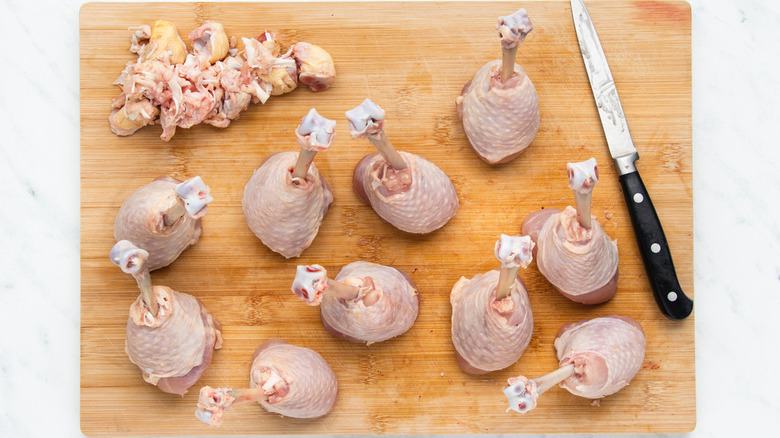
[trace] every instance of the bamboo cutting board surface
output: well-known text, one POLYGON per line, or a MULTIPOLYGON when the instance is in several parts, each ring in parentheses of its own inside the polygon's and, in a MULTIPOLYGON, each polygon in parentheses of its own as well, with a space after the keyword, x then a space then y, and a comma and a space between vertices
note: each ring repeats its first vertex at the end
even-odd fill
MULTIPOLYGON (((584 432, 685 432, 695 427, 694 317, 677 323, 663 318, 653 301, 616 175, 607 150, 575 36, 568 2, 360 3, 92 3, 82 6, 80 22, 81 124, 81 421, 83 433, 92 436, 299 434, 370 434, 584 432), (338 75, 332 88, 317 94, 304 88, 251 107, 226 130, 203 125, 179 130, 170 144, 159 140, 160 126, 146 127, 128 138, 113 136, 107 124, 111 98, 120 93, 111 83, 130 59, 128 27, 160 19, 174 21, 183 37, 206 19, 222 22, 229 35, 253 37, 266 29, 277 31, 285 45, 304 40, 323 46, 334 57, 338 75), (593 211, 620 249, 619 295, 606 304, 589 307, 567 301, 543 279, 534 264, 520 274, 528 287, 535 323, 531 344, 521 359, 508 369, 473 378, 459 371, 451 345, 449 291, 461 275, 469 277, 498 267, 492 250, 499 233, 518 233, 523 217, 535 209, 573 204, 565 169, 566 163, 592 157, 600 163, 600 181, 593 194, 593 211), (162 173, 185 179, 200 174, 214 194, 200 241, 169 267, 152 273, 153 282, 198 296, 223 324, 224 345, 203 377, 184 397, 165 394, 143 382, 139 371, 127 358, 123 350, 128 307, 138 294, 134 280, 109 262, 114 217, 125 197, 162 173), (314 161, 334 191, 335 200, 314 242, 299 259, 286 260, 266 248, 247 228, 241 209, 242 188, 263 158, 273 152, 298 149, 292 132, 310 107, 338 122, 335 145, 314 161), (372 150, 368 142, 350 139, 344 112, 368 97, 387 110, 387 135, 399 149, 423 155, 450 175, 458 192, 461 210, 445 228, 425 237, 405 234, 382 222, 350 189, 353 165, 372 150), (518 159, 495 168, 484 164, 470 149, 455 112, 454 100, 467 80, 486 62, 501 57, 494 21, 525 6, 535 27, 517 55, 540 95, 541 129, 531 147, 518 159), (369 346, 348 343, 329 337, 319 322, 319 309, 306 306, 289 291, 296 264, 322 263, 334 276, 342 266, 359 259, 395 266, 411 275, 423 296, 419 316, 411 330, 399 338, 369 346), (642 369, 628 387, 596 406, 557 387, 546 393, 530 414, 505 413, 506 401, 501 391, 507 378, 521 374, 534 377, 557 368, 552 343, 561 324, 608 314, 630 315, 643 325, 649 344, 642 369), (314 421, 283 418, 250 403, 226 410, 224 427, 210 429, 193 416, 200 386, 241 388, 247 385, 250 358, 257 344, 273 337, 319 351, 335 371, 341 388, 334 412, 314 421)), ((588 5, 610 63, 641 159, 638 164, 666 230, 683 289, 693 296, 690 6, 682 1, 623 2, 599 0, 588 5)))

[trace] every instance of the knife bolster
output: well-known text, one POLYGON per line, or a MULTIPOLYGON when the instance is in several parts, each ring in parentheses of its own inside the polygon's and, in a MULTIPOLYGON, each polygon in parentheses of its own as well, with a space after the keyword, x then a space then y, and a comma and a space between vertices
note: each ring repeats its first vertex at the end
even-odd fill
POLYGON ((630 173, 636 172, 637 170, 634 163, 639 157, 637 152, 615 158, 615 162, 620 175, 624 175, 630 173))

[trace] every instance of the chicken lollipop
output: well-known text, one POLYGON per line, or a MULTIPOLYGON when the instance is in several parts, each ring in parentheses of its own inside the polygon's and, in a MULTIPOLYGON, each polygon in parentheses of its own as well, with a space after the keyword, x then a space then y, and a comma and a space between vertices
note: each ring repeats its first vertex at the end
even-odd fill
POLYGON ((459 204, 455 188, 447 175, 434 164, 417 155, 396 151, 388 139, 383 129, 385 114, 381 108, 367 98, 362 104, 346 113, 352 138, 367 138, 379 152, 368 155, 357 164, 353 178, 353 189, 360 199, 371 206, 381 218, 403 231, 420 234, 430 233, 444 226, 457 212, 459 204))
POLYGON ((556 337, 554 344, 559 362, 559 369, 536 379, 531 379, 521 376, 508 379, 508 386, 503 390, 509 402, 509 408, 521 413, 525 413, 536 407, 538 397, 548 389, 558 384, 576 396, 598 400, 620 390, 630 382, 640 369, 644 359, 646 343, 642 326, 630 317, 613 315, 564 325, 556 337))
POLYGON ((295 418, 314 418, 324 416, 332 410, 338 393, 338 385, 335 374, 325 360, 316 351, 292 345, 277 339, 272 339, 261 344, 254 353, 250 371, 250 384, 248 389, 235 390, 226 388, 203 387, 200 392, 197 409, 195 414, 198 419, 211 426, 220 426, 223 421, 223 411, 236 404, 248 402, 257 402, 268 411, 295 418))
POLYGON ((150 255, 146 264, 149 271, 165 267, 171 263, 187 248, 197 242, 202 232, 200 220, 207 212, 207 205, 213 201, 209 189, 198 176, 184 182, 167 176, 162 176, 140 188, 124 201, 116 217, 114 227, 114 236, 117 241, 126 240, 130 241, 147 251, 150 255))
POLYGON ((598 181, 598 171, 595 159, 591 159, 577 163, 568 163, 569 187, 574 190, 576 205, 576 209, 569 206, 563 211, 555 209, 545 209, 529 214, 523 222, 522 232, 535 239, 537 246, 537 265, 540 271, 554 287, 571 300, 586 304, 598 304, 609 300, 617 293, 618 253, 616 242, 611 240, 595 217, 591 217, 591 195, 593 188, 598 181))
POLYGON ((386 340, 404 333, 411 327, 417 318, 419 305, 419 295, 414 284, 408 275, 394 268, 363 261, 357 261, 344 266, 335 279, 328 278, 326 270, 318 265, 298 266, 292 290, 300 299, 310 305, 320 305, 322 323, 328 332, 335 336, 353 342, 369 344, 386 340))
POLYGON ((533 241, 528 237, 502 235, 495 246, 495 254, 501 264, 501 269, 477 275, 470 279, 463 277, 454 285, 450 297, 452 308, 452 340, 459 366, 464 372, 472 374, 483 374, 505 368, 515 363, 521 356, 529 344, 533 329, 533 317, 527 292, 523 282, 517 274, 520 267, 526 268, 532 259, 533 241))
POLYGON ((326 119, 312 109, 302 120, 295 133, 301 149, 299 153, 291 152, 280 152, 267 157, 251 177, 244 190, 242 205, 247 224, 257 237, 269 248, 287 258, 296 257, 309 247, 317 234, 321 223, 333 199, 332 192, 312 162, 317 152, 328 150, 335 135, 335 121, 326 119))
POLYGON ((131 362, 140 367, 144 380, 167 393, 183 395, 199 379, 211 362, 213 351, 220 348, 222 344, 221 325, 204 306, 200 300, 188 294, 177 292, 165 286, 152 286, 147 261, 150 254, 123 239, 113 247, 110 254, 111 261, 135 278, 142 293, 131 306, 126 331, 125 349, 131 362))
POLYGON ((533 27, 525 10, 521 9, 514 14, 499 18, 497 28, 500 37, 503 56, 503 61, 495 60, 484 65, 464 87, 460 96, 456 98, 457 111, 470 144, 480 158, 490 164, 504 163, 517 157, 533 140, 539 128, 540 114, 537 93, 533 84, 522 67, 515 63, 516 51, 533 27))

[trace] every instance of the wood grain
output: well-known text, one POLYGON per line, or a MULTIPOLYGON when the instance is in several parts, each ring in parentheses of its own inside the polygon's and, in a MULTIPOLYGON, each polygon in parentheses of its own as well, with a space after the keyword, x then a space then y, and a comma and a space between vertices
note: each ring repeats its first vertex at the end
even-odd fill
MULTIPOLYGON (((147 4, 91 3, 82 6, 80 19, 81 129, 81 425, 89 436, 158 436, 163 435, 634 432, 685 432, 695 427, 694 317, 678 323, 663 318, 653 301, 615 173, 609 157, 573 29, 568 2, 524 2, 535 27, 517 56, 538 89, 542 127, 532 146, 520 158, 495 168, 482 163, 469 147, 455 112, 454 98, 481 65, 500 56, 494 25, 496 17, 515 11, 517 2, 395 3, 159 3, 147 4), (147 127, 130 137, 115 137, 107 127, 110 99, 119 93, 111 83, 130 59, 127 27, 157 19, 172 20, 183 36, 206 19, 221 21, 230 35, 252 36, 271 28, 289 43, 301 40, 321 45, 333 55, 339 73, 332 89, 316 94, 304 88, 252 107, 227 129, 199 126, 178 132, 170 144, 159 141, 160 127, 147 127), (588 308, 568 301, 552 289, 533 265, 521 274, 528 286, 535 319, 534 337, 524 356, 509 369, 474 378, 459 372, 450 341, 449 291, 461 275, 470 277, 498 266, 491 250, 499 233, 518 233, 523 216, 541 207, 561 207, 573 203, 564 165, 593 156, 600 162, 601 181, 593 193, 594 212, 620 248, 619 295, 606 304, 588 308), (184 178, 200 174, 214 194, 200 242, 169 267, 153 273, 153 281, 199 297, 223 324, 225 344, 197 386, 183 397, 168 395, 145 383, 124 352, 124 331, 129 305, 138 293, 134 280, 109 262, 114 217, 125 197, 162 173, 184 178), (313 245, 299 259, 285 260, 262 245, 246 227, 241 208, 243 186, 264 157, 275 151, 296 149, 293 130, 311 106, 338 122, 336 142, 330 151, 317 155, 316 163, 334 191, 335 200, 313 245), (387 111, 387 134, 398 148, 423 155, 452 176, 462 205, 456 217, 442 230, 423 237, 401 233, 383 222, 351 192, 352 166, 372 149, 367 142, 350 139, 344 113, 368 96, 387 111), (630 386, 595 407, 557 387, 545 394, 536 410, 524 416, 507 412, 501 389, 509 376, 536 376, 556 368, 552 342, 562 323, 609 314, 627 314, 643 324, 649 342, 644 366, 630 386), (289 290, 297 263, 319 263, 335 273, 341 266, 358 259, 388 264, 410 273, 424 298, 416 325, 402 337, 368 347, 335 340, 322 329, 317 309, 302 304, 289 290), (340 382, 340 395, 334 412, 318 420, 295 420, 268 413, 256 405, 242 405, 227 411, 223 428, 207 428, 193 416, 200 385, 239 387, 247 384, 250 355, 259 343, 274 336, 319 351, 332 366, 340 382)), ((638 164, 666 230, 683 289, 693 297, 691 142, 691 25, 689 4, 681 1, 624 2, 599 0, 588 5, 605 49, 641 159, 638 164)))

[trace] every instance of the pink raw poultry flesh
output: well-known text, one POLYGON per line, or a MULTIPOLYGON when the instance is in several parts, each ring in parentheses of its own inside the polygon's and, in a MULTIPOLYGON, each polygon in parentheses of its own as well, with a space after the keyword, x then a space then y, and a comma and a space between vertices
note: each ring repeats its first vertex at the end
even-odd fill
POLYGON ((496 245, 495 252, 501 263, 501 269, 477 275, 470 279, 463 277, 454 285, 450 297, 452 308, 452 341, 458 362, 463 371, 470 374, 483 374, 505 368, 515 363, 521 356, 529 344, 533 330, 533 317, 527 292, 524 283, 517 274, 519 267, 527 267, 532 258, 531 251, 534 244, 529 237, 513 237, 502 235, 496 245))
POLYGON ((189 128, 203 122, 221 128, 226 127, 252 103, 265 103, 270 97, 290 92, 297 87, 299 79, 314 91, 322 91, 330 86, 335 76, 335 69, 331 56, 319 46, 302 42, 292 45, 286 53, 282 53, 273 33, 267 31, 254 38, 241 38, 245 49, 238 51, 236 37, 228 38, 222 25, 212 21, 205 22, 189 34, 193 52, 188 52, 173 23, 158 20, 153 27, 139 26, 131 29, 131 51, 139 55, 135 62, 128 62, 115 83, 123 92, 113 99, 109 118, 109 128, 118 136, 128 136, 145 126, 157 123, 162 127, 161 139, 170 141, 178 128, 189 128))
POLYGON ((241 390, 222 388, 203 387, 200 392, 196 413, 196 417, 205 423, 214 426, 220 426, 223 421, 223 411, 235 404, 255 401, 268 411, 294 418, 315 418, 323 416, 330 412, 335 404, 338 392, 338 385, 335 374, 325 360, 313 350, 292 345, 277 339, 272 339, 261 344, 254 353, 250 370, 250 388, 241 390))
POLYGON ((568 163, 567 167, 570 178, 569 186, 574 190, 577 209, 568 206, 562 211, 555 209, 545 209, 529 214, 525 219, 522 226, 522 233, 532 236, 536 241, 537 247, 536 259, 539 270, 558 291, 571 300, 585 304, 597 304, 610 300, 617 293, 618 264, 619 260, 617 246, 604 231, 600 223, 591 216, 591 193, 598 180, 598 172, 595 159, 577 163, 568 163))
POLYGON ((210 21, 206 21, 200 26, 192 31, 188 37, 192 43, 193 53, 199 65, 204 66, 208 66, 216 62, 225 58, 228 54, 230 47, 229 40, 221 23, 210 21))
POLYGON ((387 340, 405 333, 415 322, 419 309, 419 294, 410 277, 405 273, 394 268, 363 261, 357 261, 344 266, 334 280, 328 279, 326 269, 319 265, 299 266, 291 291, 309 305, 320 305, 322 322, 327 331, 337 337, 353 342, 370 344, 387 340))
POLYGON ((304 42, 300 42, 295 44, 291 47, 292 55, 296 60, 298 68, 298 80, 302 83, 309 86, 312 91, 321 91, 329 88, 336 75, 335 67, 331 55, 320 47, 316 45, 304 42))
POLYGON ((358 198, 372 207, 380 217, 402 231, 419 234, 430 233, 444 226, 457 212, 459 203, 454 186, 449 178, 439 167, 419 156, 409 153, 396 151, 390 143, 383 129, 385 112, 367 98, 362 104, 346 113, 350 126, 350 131, 353 138, 366 138, 378 149, 379 153, 370 154, 362 159, 355 168, 353 179, 353 188, 358 198))
POLYGON ((269 248, 287 258, 297 257, 310 246, 317 234, 321 223, 333 199, 332 192, 312 162, 317 152, 329 149, 335 135, 335 122, 324 118, 313 109, 302 120, 300 125, 296 130, 296 136, 301 149, 299 153, 291 152, 280 152, 267 157, 253 174, 245 187, 242 203, 244 213, 248 226, 259 239, 269 248))
POLYGON ((641 368, 645 356, 646 342, 642 326, 630 317, 612 315, 563 325, 556 337, 554 344, 559 362, 559 369, 542 377, 531 379, 521 376, 508 379, 508 386, 503 390, 509 401, 509 409, 524 413, 536 407, 538 397, 548 389, 557 384, 577 396, 597 400, 614 393, 627 386, 641 368))
POLYGON ((115 219, 114 236, 117 241, 127 240, 150 253, 147 266, 150 271, 164 267, 171 263, 187 248, 197 242, 202 232, 201 219, 207 212, 207 206, 213 199, 210 195, 210 190, 198 176, 185 182, 166 176, 162 176, 140 188, 124 201, 115 219))
POLYGON ((480 158, 490 164, 504 163, 515 158, 531 144, 539 128, 540 114, 537 93, 533 84, 522 67, 514 63, 517 50, 533 27, 524 8, 511 15, 499 18, 497 29, 501 38, 503 61, 492 61, 483 66, 465 86, 456 101, 457 111, 470 144, 480 158))
POLYGON ((221 326, 199 299, 185 293, 177 292, 165 286, 152 286, 147 265, 148 253, 127 241, 120 241, 112 249, 110 259, 125 272, 134 275, 142 294, 131 306, 126 329, 125 350, 131 362, 138 366, 145 381, 168 393, 182 395, 199 379, 211 362, 213 351, 222 346, 221 326))

